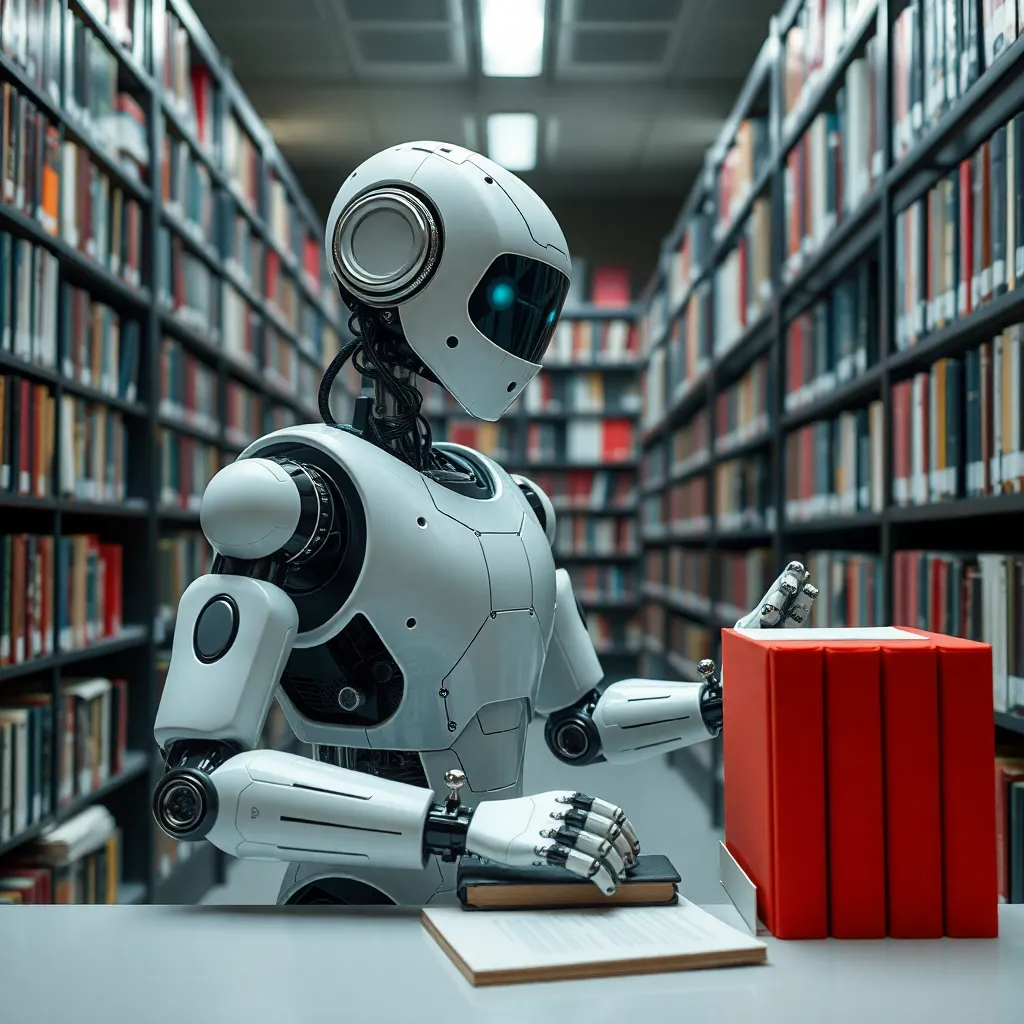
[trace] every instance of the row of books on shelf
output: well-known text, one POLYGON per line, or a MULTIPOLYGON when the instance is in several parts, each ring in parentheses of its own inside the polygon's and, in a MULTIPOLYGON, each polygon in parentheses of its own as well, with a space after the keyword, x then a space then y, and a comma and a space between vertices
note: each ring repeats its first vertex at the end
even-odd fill
POLYGON ((542 362, 550 366, 600 363, 607 365, 633 362, 639 358, 638 344, 639 340, 636 324, 629 319, 608 319, 596 320, 571 318, 571 312, 567 312, 559 322, 542 362))
POLYGON ((644 499, 642 511, 644 533, 656 540, 666 533, 676 536, 701 536, 709 530, 711 521, 709 511, 709 483, 706 474, 670 486, 663 494, 651 496, 644 499))
POLYGON ((837 418, 818 421, 790 433, 785 437, 785 513, 788 521, 798 522, 881 511, 885 503, 886 487, 883 471, 884 409, 879 400, 867 408, 840 414, 837 418))
POLYGON ((539 413, 627 415, 636 413, 640 406, 639 382, 624 375, 605 375, 598 371, 570 375, 541 373, 526 387, 521 400, 525 413, 539 413))
POLYGON ((566 471, 552 471, 544 470, 530 474, 530 479, 547 494, 557 513, 579 511, 629 510, 634 506, 636 499, 636 487, 634 475, 631 470, 591 470, 571 469, 566 471))
POLYGON ((82 649, 98 641, 119 636, 123 628, 123 546, 102 541, 97 536, 80 534, 61 536, 26 534, 5 534, 0 537, 0 666, 25 663, 61 651, 82 649))
POLYGON ((128 682, 123 679, 69 676, 60 680, 56 705, 48 681, 17 680, 5 686, 0 696, 0 842, 4 842, 45 821, 54 811, 91 794, 122 770, 127 752, 128 682))
POLYGON ((878 359, 877 341, 879 325, 879 312, 877 291, 878 267, 876 259, 868 259, 846 274, 831 288, 827 295, 794 318, 786 328, 785 353, 786 379, 784 405, 787 412, 802 408, 846 384, 862 373, 878 359))
MULTIPOLYGON (((666 271, 666 298, 670 314, 677 312, 692 285, 700 276, 711 257, 713 246, 711 215, 706 209, 700 208, 687 216, 679 242, 668 261, 666 271)), ((663 325, 664 309, 660 303, 651 303, 651 312, 645 326, 648 345, 657 340, 663 325)))
POLYGON ((642 641, 642 629, 638 617, 634 615, 623 621, 624 617, 620 614, 588 612, 586 618, 586 625, 591 640, 599 656, 639 651, 642 641))
POLYGON ((204 534, 198 531, 186 531, 170 536, 161 536, 157 542, 157 616, 165 627, 173 623, 180 598, 192 581, 208 572, 212 563, 213 554, 204 534))
POLYGON ((896 349, 910 348, 932 332, 956 321, 1024 282, 1024 113, 999 129, 922 198, 897 215, 895 241, 896 349))
POLYGON ((706 372, 711 362, 711 343, 709 328, 713 314, 713 290, 711 282, 705 281, 696 286, 690 296, 682 313, 671 325, 665 349, 665 385, 669 403, 677 401, 690 391, 706 372))
POLYGON ((710 429, 711 419, 706 408, 702 408, 686 423, 672 432, 667 447, 669 479, 684 474, 705 464, 710 456, 710 429))
MULTIPOLYGON (((891 385, 892 433, 889 442, 891 455, 892 501, 897 506, 925 505, 944 500, 1019 492, 1024 486, 1024 414, 1019 396, 1024 393, 1021 328, 1014 325, 992 340, 966 352, 962 359, 940 358, 927 370, 891 385)), ((880 512, 889 498, 883 474, 884 427, 882 401, 874 401, 866 407, 821 420, 786 434, 786 519, 797 522, 835 515, 880 512)))
POLYGON ((635 596, 635 573, 633 569, 621 566, 579 566, 573 565, 567 568, 572 584, 573 591, 577 599, 584 604, 591 602, 627 602, 635 596))
POLYGON ((141 205, 96 164, 87 149, 66 138, 60 146, 60 164, 58 174, 54 176, 51 157, 52 146, 47 147, 47 163, 43 173, 43 202, 36 214, 46 229, 49 222, 48 196, 59 188, 60 236, 63 241, 133 288, 140 288, 143 264, 143 214, 141 205), (52 182, 48 193, 46 182, 52 182))
POLYGON ((716 357, 726 354, 739 342, 748 326, 755 324, 767 311, 772 297, 772 253, 771 200, 766 196, 755 201, 735 247, 724 258, 716 269, 714 285, 714 335, 713 352, 716 357))
POLYGON ((157 429, 157 448, 160 464, 159 502, 163 508, 198 512, 204 491, 212 478, 231 459, 215 444, 162 427, 157 429))
POLYGON ((617 556, 633 556, 637 550, 636 525, 630 517, 608 517, 567 514, 558 516, 555 542, 553 546, 556 561, 561 556, 594 556, 598 557, 617 556))
POLYGON ((844 85, 836 95, 836 111, 821 111, 786 156, 784 182, 786 224, 784 277, 791 280, 818 251, 836 229, 857 211, 878 182, 883 168, 882 141, 878 130, 880 69, 876 39, 867 42, 864 56, 851 61, 845 73, 844 85))
POLYGON ((716 217, 714 235, 719 240, 731 227, 771 158, 772 151, 768 118, 746 118, 740 123, 718 170, 716 185, 716 217))
POLYGON ((812 99, 824 75, 833 67, 869 12, 874 13, 877 5, 870 0, 804 0, 796 15, 783 43, 783 59, 784 73, 783 92, 785 124, 784 129, 788 130, 793 118, 805 109, 808 101, 812 99))
POLYGON ((710 592, 711 559, 708 550, 671 546, 667 550, 662 548, 648 549, 644 555, 644 571, 645 593, 663 595, 691 604, 696 610, 705 611, 711 606, 707 596, 710 592))
POLYGON ((715 434, 714 447, 717 454, 727 453, 729 449, 764 437, 769 429, 770 415, 771 376, 769 358, 765 356, 756 360, 740 379, 715 397, 715 434))
POLYGON ((989 553, 966 554, 919 551, 899 551, 893 557, 893 621, 923 629, 977 640, 992 645, 994 701, 996 711, 1024 710, 1024 556, 1019 554, 989 553))
POLYGON ((1021 328, 1016 325, 958 359, 948 358, 936 361, 928 370, 892 386, 893 501, 898 505, 921 505, 944 499, 985 496, 1021 490, 1024 479, 1024 377, 1021 328))
POLYGON ((776 512, 772 498, 773 486, 769 459, 762 455, 733 459, 715 466, 713 473, 716 529, 722 533, 736 532, 746 530, 774 530, 776 522, 776 512))
MULTIPOLYGON (((124 159, 123 166, 140 181, 144 178, 149 165, 149 144, 145 115, 139 102, 128 93, 118 90, 119 62, 117 56, 74 9, 68 7, 65 20, 63 81, 64 87, 63 104, 65 117, 87 135, 92 142, 116 160, 124 159)), ((45 88, 55 103, 60 103, 59 68, 50 75, 48 67, 45 88)), ((29 21, 38 21, 48 0, 14 4, 18 8, 32 7, 29 21)), ((49 26, 56 36, 52 47, 59 53, 61 43, 59 23, 49 26)))
MULTIPOLYGON (((137 399, 141 341, 141 325, 138 320, 123 317, 111 307, 93 298, 88 291, 63 283, 61 289, 60 327, 55 346, 49 339, 44 346, 45 355, 41 358, 35 353, 24 354, 23 358, 63 374, 65 378, 113 397, 133 402, 137 399), (54 364, 47 354, 55 349, 57 358, 54 364)), ((36 339, 47 335, 37 334, 36 339)))
POLYGON ((0 860, 0 904, 38 905, 43 904, 73 905, 117 904, 121 893, 122 835, 111 812, 103 805, 95 805, 48 829, 30 843, 0 860))
POLYGON ((1014 0, 986 0, 981 4, 968 0, 910 0, 897 18, 891 30, 893 65, 893 150, 897 159, 907 154, 916 142, 952 108, 980 75, 994 67, 1020 33, 1024 20, 1022 5, 1014 0))
POLYGON ((635 423, 630 419, 573 419, 564 423, 531 422, 526 430, 526 458, 528 463, 560 462, 575 463, 608 463, 627 462, 635 458, 637 441, 635 423))
POLYGON ((122 413, 102 403, 87 402, 67 393, 61 397, 59 425, 56 416, 57 402, 48 385, 34 385, 24 377, 0 375, 0 491, 23 497, 44 498, 55 496, 71 500, 117 502, 124 500, 127 494, 128 452, 128 432, 122 413))
MULTIPOLYGON (((881 558, 875 555, 840 551, 813 551, 792 555, 807 567, 812 583, 820 590, 807 625, 816 627, 833 626, 857 627, 880 624, 883 618, 885 575, 881 558)), ((667 553, 652 551, 645 552, 645 581, 649 595, 661 597, 676 610, 702 616, 711 610, 711 557, 707 551, 671 546, 667 553)), ((759 606, 778 574, 773 551, 767 548, 754 548, 744 551, 717 551, 718 591, 713 610, 723 626, 730 625, 759 606)), ((909 626, 917 620, 907 620, 909 626)))
POLYGON ((301 265, 301 272, 311 292, 318 293, 321 286, 320 240, 304 219, 283 181, 266 166, 259 145, 244 126, 237 110, 230 108, 218 124, 217 86, 211 69, 195 58, 192 44, 187 31, 172 11, 165 14, 164 64, 164 88, 166 102, 194 136, 204 157, 223 172, 233 195, 256 217, 262 217, 268 237, 293 262, 301 265))

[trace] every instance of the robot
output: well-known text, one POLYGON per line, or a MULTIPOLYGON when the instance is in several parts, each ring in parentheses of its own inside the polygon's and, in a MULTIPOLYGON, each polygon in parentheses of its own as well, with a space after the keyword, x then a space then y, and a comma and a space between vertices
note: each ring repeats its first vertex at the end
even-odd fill
MULTIPOLYGON (((433 441, 416 385, 418 376, 440 384, 475 418, 497 421, 538 373, 570 284, 570 258, 559 224, 538 196, 514 175, 478 154, 453 145, 416 141, 381 152, 355 169, 336 194, 324 236, 328 266, 351 315, 352 338, 326 370, 318 398, 323 423, 288 427, 258 439, 212 479, 202 499, 201 526, 215 553, 211 571, 188 586, 179 603, 170 664, 153 731, 167 767, 152 796, 155 821, 174 840, 210 842, 233 856, 287 862, 278 903, 435 904, 454 900, 457 862, 466 855, 508 866, 558 864, 610 893, 634 864, 641 845, 623 809, 581 792, 522 793, 521 769, 528 723, 543 715, 547 745, 563 762, 624 764, 709 739, 722 728, 722 690, 711 661, 701 662, 699 682, 628 679, 600 688, 602 669, 565 570, 555 570, 552 551, 557 517, 543 490, 468 447, 433 441), (352 425, 335 422, 329 402, 335 377, 350 357, 374 391, 357 399, 352 425), (274 699, 314 758, 255 747, 274 699)), ((792 562, 741 626, 765 628, 803 623, 816 594, 802 566, 792 562)))

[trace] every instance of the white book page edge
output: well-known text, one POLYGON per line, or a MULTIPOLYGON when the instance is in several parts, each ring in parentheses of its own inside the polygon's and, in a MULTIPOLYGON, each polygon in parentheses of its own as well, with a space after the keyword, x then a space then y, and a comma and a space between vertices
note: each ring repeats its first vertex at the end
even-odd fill
POLYGON ((765 943, 727 924, 680 896, 677 905, 656 907, 583 908, 572 910, 532 910, 468 912, 460 907, 423 908, 423 916, 474 974, 613 962, 638 961, 762 949, 765 943))
POLYGON ((775 629, 737 628, 736 632, 755 639, 763 639, 767 641, 789 640, 796 641, 859 641, 926 640, 924 636, 892 626, 878 627, 840 628, 785 628, 775 629))

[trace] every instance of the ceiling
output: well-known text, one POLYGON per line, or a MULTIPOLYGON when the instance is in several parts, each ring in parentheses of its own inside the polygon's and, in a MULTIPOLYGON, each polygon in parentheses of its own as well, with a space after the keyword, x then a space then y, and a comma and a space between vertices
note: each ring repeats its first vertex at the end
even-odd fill
POLYGON ((534 79, 497 79, 481 76, 476 0, 191 0, 195 9, 314 203, 325 212, 340 182, 355 165, 381 148, 410 139, 449 141, 484 151, 484 122, 490 112, 534 111, 540 118, 538 168, 523 177, 545 198, 586 195, 682 198, 703 154, 729 110, 760 47, 779 0, 548 0, 544 74, 534 79))

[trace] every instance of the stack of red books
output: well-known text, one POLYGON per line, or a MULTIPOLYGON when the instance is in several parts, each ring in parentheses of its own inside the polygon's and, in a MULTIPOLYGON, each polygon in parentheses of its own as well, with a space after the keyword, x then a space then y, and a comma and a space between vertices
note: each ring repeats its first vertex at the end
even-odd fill
POLYGON ((759 918, 778 938, 993 937, 997 934, 996 808, 992 795, 994 744, 991 648, 987 645, 910 629, 723 631, 725 845, 756 887, 759 918))

